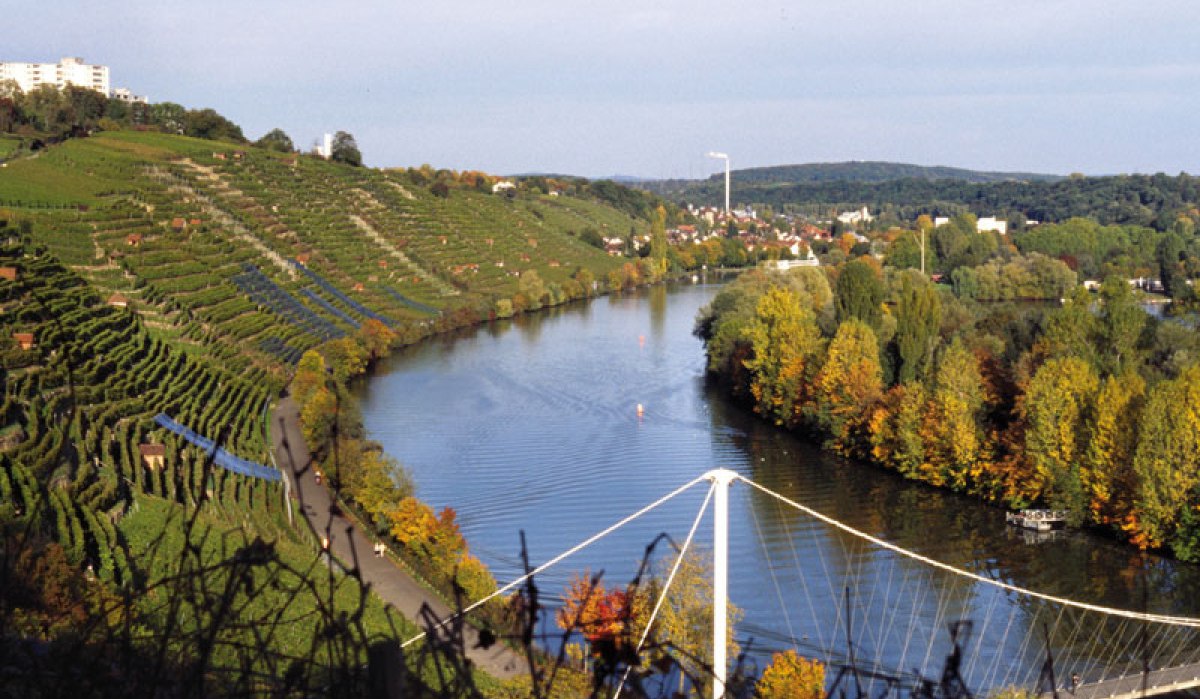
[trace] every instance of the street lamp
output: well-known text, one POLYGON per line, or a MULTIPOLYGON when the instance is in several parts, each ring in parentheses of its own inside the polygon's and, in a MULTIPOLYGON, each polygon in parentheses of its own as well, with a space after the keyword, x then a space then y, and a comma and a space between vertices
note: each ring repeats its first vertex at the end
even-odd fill
POLYGON ((710 152, 706 155, 711 158, 723 159, 725 163, 725 205, 724 210, 727 217, 730 213, 730 160, 727 154, 719 152, 710 152))

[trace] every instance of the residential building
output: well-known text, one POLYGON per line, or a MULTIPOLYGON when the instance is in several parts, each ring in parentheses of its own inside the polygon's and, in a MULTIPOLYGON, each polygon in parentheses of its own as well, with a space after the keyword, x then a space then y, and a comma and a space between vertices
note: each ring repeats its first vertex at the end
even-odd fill
POLYGON ((74 57, 64 57, 58 64, 44 63, 0 62, 0 80, 14 80, 23 92, 29 92, 39 86, 48 84, 61 89, 71 85, 92 89, 108 96, 111 92, 109 69, 107 66, 85 64, 82 58, 74 57))
POLYGON ((859 210, 839 213, 837 216, 837 220, 844 224, 849 225, 862 222, 863 223, 870 223, 874 218, 869 212, 868 207, 864 206, 859 210))
POLYGON ((977 232, 993 231, 1003 235, 1007 233, 1007 221, 1000 220, 994 217, 982 217, 977 220, 977 232))
POLYGON ((148 103, 148 97, 143 95, 136 95, 132 93, 132 91, 126 88, 116 88, 111 92, 111 97, 128 103, 139 103, 144 104, 148 103))

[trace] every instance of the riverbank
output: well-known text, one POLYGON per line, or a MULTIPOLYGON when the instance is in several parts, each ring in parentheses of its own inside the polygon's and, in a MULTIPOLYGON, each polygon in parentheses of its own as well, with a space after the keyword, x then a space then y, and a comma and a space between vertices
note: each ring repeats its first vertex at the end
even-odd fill
MULTIPOLYGON (((425 588, 394 561, 390 552, 382 558, 373 554, 378 539, 346 516, 330 494, 328 479, 318 482, 310 450, 304 440, 297 403, 289 396, 284 396, 276 404, 271 416, 272 449, 285 478, 290 479, 299 510, 318 541, 327 541, 329 549, 337 563, 346 573, 360 577, 381 600, 418 625, 425 626, 430 619, 449 619, 453 613, 440 597, 425 588)), ((464 655, 478 668, 500 680, 512 679, 527 671, 527 663, 503 643, 494 643, 484 649, 478 631, 469 624, 454 624, 453 629, 462 634, 464 655)))

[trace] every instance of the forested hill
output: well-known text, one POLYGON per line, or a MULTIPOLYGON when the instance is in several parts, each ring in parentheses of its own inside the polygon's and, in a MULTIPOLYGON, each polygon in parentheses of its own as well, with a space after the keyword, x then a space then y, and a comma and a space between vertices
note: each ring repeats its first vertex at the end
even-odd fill
MULTIPOLYGON (((770 205, 778 211, 791 209, 827 216, 831 209, 843 210, 867 206, 877 213, 890 214, 901 220, 911 220, 921 213, 948 215, 966 212, 1021 221, 1027 218, 1047 222, 1063 221, 1073 217, 1091 217, 1104 224, 1142 225, 1168 229, 1179 213, 1198 207, 1198 179, 1184 173, 1174 177, 1163 174, 1060 178, 1012 173, 975 173, 976 179, 939 178, 935 173, 949 168, 924 168, 919 175, 904 175, 906 166, 894 166, 894 177, 870 176, 871 167, 858 170, 850 166, 846 177, 836 177, 835 170, 817 168, 806 176, 802 171, 791 180, 760 175, 757 169, 733 172, 731 199, 736 204, 770 205), (995 175, 998 179, 987 179, 984 175, 995 175)), ((703 181, 653 183, 644 186, 676 201, 702 205, 720 205, 724 197, 724 177, 717 176, 703 181)), ((788 168, 763 168, 767 171, 788 168)))
MULTIPOLYGON (((732 175, 740 181, 753 184, 776 184, 815 183, 836 181, 847 182, 882 182, 901 179, 936 180, 954 180, 977 183, 1016 181, 1056 181, 1064 178, 1058 175, 1017 172, 990 172, 943 166, 924 166, 912 164, 877 161, 849 161, 834 163, 814 163, 739 169, 732 175)), ((708 181, 723 183, 723 173, 711 176, 708 181)))

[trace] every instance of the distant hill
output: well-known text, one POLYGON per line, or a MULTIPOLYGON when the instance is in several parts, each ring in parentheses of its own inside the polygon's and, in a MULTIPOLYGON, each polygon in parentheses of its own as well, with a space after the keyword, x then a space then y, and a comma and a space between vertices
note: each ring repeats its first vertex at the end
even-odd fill
MULTIPOLYGON (((833 163, 813 163, 738 169, 731 173, 735 187, 749 188, 773 186, 814 185, 833 183, 851 183, 872 184, 899 180, 938 181, 952 181, 976 184, 1003 182, 1053 182, 1063 180, 1063 176, 1037 173, 981 171, 943 166, 930 166, 878 161, 849 161, 833 163)), ((702 180, 655 180, 629 181, 634 185, 677 200, 695 199, 723 183, 724 173, 719 173, 702 180)))
MULTIPOLYGON (((865 205, 891 222, 910 221, 920 214, 949 215, 965 212, 1016 220, 1062 221, 1072 217, 1090 217, 1104 224, 1127 224, 1169 228, 1179 214, 1196 207, 1200 201, 1198 179, 1185 173, 1178 175, 1063 176, 1017 172, 992 172, 880 162, 847 162, 755 168, 733 171, 731 198, 733 205, 769 205, 777 211, 788 210, 817 218, 828 217, 832 210, 855 209, 865 205)), ((723 173, 701 180, 676 180, 648 182, 637 185, 676 202, 710 206, 721 205, 724 198, 723 173)))
MULTIPOLYGON (((738 180, 749 183, 812 183, 832 181, 881 182, 899 179, 958 180, 975 183, 1011 181, 1057 181, 1065 178, 1058 175, 1018 172, 992 172, 942 166, 924 166, 911 164, 875 161, 851 161, 835 163, 815 163, 742 169, 734 172, 738 180)), ((723 179, 723 173, 708 178, 712 180, 723 179)))

